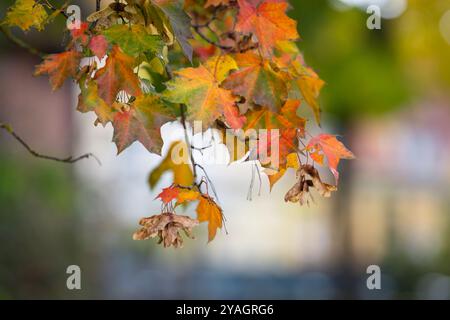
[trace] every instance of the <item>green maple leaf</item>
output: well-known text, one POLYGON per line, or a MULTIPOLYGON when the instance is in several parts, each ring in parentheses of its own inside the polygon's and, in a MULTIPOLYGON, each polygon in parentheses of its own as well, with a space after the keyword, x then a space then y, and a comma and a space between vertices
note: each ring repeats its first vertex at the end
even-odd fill
POLYGON ((131 56, 136 56, 142 53, 146 53, 148 52, 160 56, 163 48, 164 44, 160 36, 150 34, 143 25, 134 25, 130 26, 122 24, 117 24, 103 31, 103 33, 109 42, 119 45, 122 50, 127 54, 131 56))
POLYGON ((162 12, 163 20, 167 20, 169 26, 172 30, 175 37, 187 58, 192 62, 193 51, 192 47, 188 40, 193 38, 191 31, 191 19, 186 13, 183 8, 184 4, 182 3, 185 1, 177 0, 151 0, 152 4, 162 12))

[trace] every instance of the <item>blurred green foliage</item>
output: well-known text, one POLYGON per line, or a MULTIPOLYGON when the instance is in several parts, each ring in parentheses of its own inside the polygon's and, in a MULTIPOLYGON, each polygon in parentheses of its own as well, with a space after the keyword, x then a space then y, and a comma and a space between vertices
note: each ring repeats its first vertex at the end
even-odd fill
POLYGON ((330 6, 328 1, 321 0, 317 1, 299 1, 294 4, 294 8, 290 15, 299 21, 299 29, 302 39, 300 46, 304 54, 306 62, 315 69, 327 84, 324 88, 321 96, 322 108, 325 113, 344 121, 350 118, 356 118, 362 115, 374 115, 392 110, 400 106, 407 101, 409 93, 407 83, 402 72, 401 65, 395 56, 389 39, 392 29, 390 23, 383 21, 383 30, 370 30, 366 28, 366 20, 368 15, 357 9, 349 9, 345 11, 337 11, 330 6))
POLYGON ((0 299, 19 298, 42 298, 54 296, 63 296, 65 292, 66 267, 76 259, 80 252, 77 242, 76 223, 77 219, 74 213, 74 191, 73 182, 70 171, 63 167, 56 166, 52 163, 31 158, 24 160, 16 157, 0 155, 0 260, 0 299))

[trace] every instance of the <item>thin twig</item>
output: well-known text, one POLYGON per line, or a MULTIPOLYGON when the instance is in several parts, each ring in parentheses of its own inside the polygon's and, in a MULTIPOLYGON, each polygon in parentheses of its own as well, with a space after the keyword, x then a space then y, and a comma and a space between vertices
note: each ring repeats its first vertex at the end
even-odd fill
POLYGON ((204 167, 198 164, 195 164, 195 166, 196 166, 202 170, 209 185, 210 183, 211 187, 211 188, 215 197, 218 203, 219 202, 220 202, 219 198, 213 183, 211 179, 209 177, 204 167))
POLYGON ((57 11, 67 19, 70 17, 66 14, 65 9, 68 5, 69 1, 66 2, 62 7, 58 9, 47 0, 44 0, 44 5, 51 10, 55 12, 57 11))
POLYGON ((255 161, 254 167, 255 165, 255 169, 258 175, 259 183, 258 197, 259 196, 261 196, 262 182, 261 172, 260 171, 258 166, 256 162, 255 161))
POLYGON ((100 11, 101 5, 101 0, 96 0, 96 11, 100 11))
MULTIPOLYGON (((41 51, 33 47, 21 39, 15 36, 6 26, 2 25, 0 25, 0 31, 4 34, 7 39, 16 45, 28 51, 30 54, 35 55, 41 58, 43 58, 48 54, 41 51)), ((68 4, 68 2, 67 2, 60 8, 59 9, 54 6, 47 0, 45 0, 43 4, 44 5, 51 10, 56 12, 57 11, 68 20, 69 16, 64 11, 68 4)))
POLYGON ((180 106, 181 120, 182 125, 184 129, 185 139, 186 145, 187 143, 188 150, 192 164, 194 181, 194 185, 198 183, 196 182, 197 176, 196 165, 191 146, 188 135, 186 121, 185 106, 181 104, 180 106))
POLYGON ((252 175, 251 179, 250 184, 247 195, 247 199, 248 201, 252 201, 253 189, 254 184, 255 176, 254 166, 252 164, 252 175))
POLYGON ((92 153, 88 153, 75 157, 71 156, 66 158, 59 158, 52 156, 44 155, 37 152, 30 147, 13 129, 9 124, 0 123, 0 128, 4 130, 19 142, 29 153, 35 157, 58 162, 67 163, 74 163, 79 161, 83 159, 87 159, 91 157, 95 159, 100 166, 101 164, 100 160, 92 153))
POLYGON ((192 26, 194 30, 202 39, 208 43, 225 51, 230 51, 234 48, 233 47, 227 46, 225 46, 219 43, 208 38, 201 30, 201 26, 194 25, 192 26))

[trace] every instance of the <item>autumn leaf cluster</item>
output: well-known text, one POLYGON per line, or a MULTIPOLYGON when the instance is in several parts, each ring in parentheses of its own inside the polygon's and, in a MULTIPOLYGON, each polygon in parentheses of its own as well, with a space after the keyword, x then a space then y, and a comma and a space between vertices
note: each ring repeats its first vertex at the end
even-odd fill
MULTIPOLYGON (((223 133, 227 130, 238 132, 249 130, 278 130, 280 135, 279 151, 280 167, 274 169, 262 161, 258 164, 267 175, 271 189, 290 168, 295 170, 298 182, 286 194, 285 201, 303 204, 309 202, 310 190, 314 189, 327 198, 337 189, 339 160, 353 158, 353 154, 333 135, 323 134, 313 137, 307 132, 308 117, 319 126, 321 113, 318 98, 324 82, 305 62, 296 44, 300 38, 297 22, 288 16, 289 3, 282 0, 123 0, 103 5, 101 9, 87 16, 86 21, 78 21, 79 27, 69 30, 64 52, 48 55, 35 71, 36 75, 48 75, 53 90, 59 89, 68 78, 73 79, 80 88, 77 111, 95 113, 97 119, 95 124, 110 125, 114 128, 113 139, 119 154, 136 141, 140 143, 150 152, 160 155, 163 145, 160 127, 169 122, 180 121, 185 129, 192 121, 202 121, 203 130, 215 130, 223 133), (334 185, 323 183, 314 164, 329 167, 335 178, 334 185)), ((199 223, 208 222, 208 240, 213 240, 217 232, 224 224, 224 217, 216 195, 211 193, 212 183, 205 173, 201 176, 192 154, 194 150, 188 140, 172 143, 167 155, 149 177, 150 186, 155 188, 164 173, 170 171, 173 175, 173 183, 162 190, 158 197, 162 204, 162 213, 140 220, 141 229, 134 234, 134 239, 145 239, 157 237, 164 246, 181 246, 183 242, 180 231, 191 237, 191 230, 199 223), (197 219, 179 215, 174 212, 189 203, 196 203, 197 219), (171 154, 175 148, 181 150, 186 159, 185 163, 177 164, 172 161, 171 154)), ((11 27, 16 26, 27 32, 30 28, 41 30, 62 13, 70 1, 60 9, 46 1, 18 0, 9 10, 1 23, 11 27)), ((230 161, 250 161, 247 153, 239 155, 230 150, 230 161)), ((260 152, 258 148, 247 152, 260 152)))

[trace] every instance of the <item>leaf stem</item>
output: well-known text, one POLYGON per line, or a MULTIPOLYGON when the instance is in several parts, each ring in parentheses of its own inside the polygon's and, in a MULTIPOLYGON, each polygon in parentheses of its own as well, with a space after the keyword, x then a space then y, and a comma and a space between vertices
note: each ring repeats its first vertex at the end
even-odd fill
POLYGON ((186 119, 186 115, 185 110, 186 106, 182 104, 180 104, 181 122, 182 125, 184 129, 185 139, 185 140, 189 154, 192 165, 194 180, 194 184, 197 186, 197 165, 195 161, 193 153, 191 144, 189 140, 187 129, 186 119))

